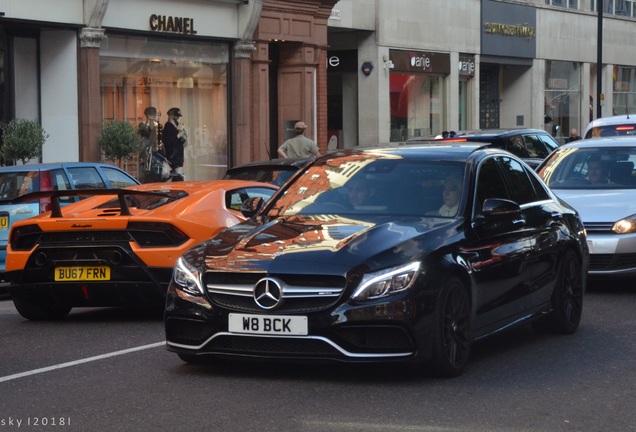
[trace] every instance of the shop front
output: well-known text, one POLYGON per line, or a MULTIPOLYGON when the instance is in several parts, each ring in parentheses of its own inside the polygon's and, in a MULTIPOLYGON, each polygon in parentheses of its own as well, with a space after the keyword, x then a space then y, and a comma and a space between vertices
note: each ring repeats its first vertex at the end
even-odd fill
MULTIPOLYGON (((168 111, 172 108, 179 108, 182 115, 178 120, 184 126, 187 138, 184 153, 183 171, 187 179, 217 179, 223 176, 228 167, 228 114, 229 44, 219 42, 149 36, 111 34, 100 45, 100 81, 103 121, 126 120, 136 125, 147 121, 145 113, 156 112, 155 120, 161 130, 168 120, 168 111)), ((162 133, 157 134, 158 144, 162 144, 162 133)))
POLYGON ((636 113, 636 67, 620 66, 615 65, 613 69, 613 104, 612 115, 631 114, 636 113))
POLYGON ((399 142, 415 137, 424 137, 438 134, 449 127, 445 124, 446 102, 446 80, 450 73, 450 54, 442 53, 415 51, 389 50, 389 57, 392 67, 389 78, 390 104, 391 142, 399 142))
POLYGON ((482 7, 479 102, 479 128, 484 129, 507 127, 530 127, 533 123, 533 110, 535 102, 532 97, 534 82, 533 62, 536 57, 536 44, 537 22, 536 11, 534 7, 497 1, 483 0, 482 7))

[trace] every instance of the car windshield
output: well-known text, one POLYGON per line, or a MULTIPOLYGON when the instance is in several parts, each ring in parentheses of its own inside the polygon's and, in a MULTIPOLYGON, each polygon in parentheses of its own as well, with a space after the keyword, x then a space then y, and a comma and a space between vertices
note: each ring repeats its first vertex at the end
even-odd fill
POLYGON ((608 137, 625 136, 636 136, 636 124, 631 123, 629 124, 616 124, 594 127, 587 131, 584 138, 608 137))
POLYGON ((272 217, 286 216, 300 214, 306 215, 319 214, 339 214, 358 215, 363 214, 420 216, 429 215, 448 217, 455 217, 462 194, 463 182, 464 162, 432 160, 405 160, 395 155, 353 155, 320 160, 306 170, 289 185, 270 207, 268 215, 272 217), (451 201, 445 202, 447 194, 451 201))
POLYGON ((601 147, 590 148, 562 148, 556 151, 540 169, 539 174, 549 187, 553 189, 631 189, 636 188, 636 173, 634 169, 636 161, 636 147, 601 147))

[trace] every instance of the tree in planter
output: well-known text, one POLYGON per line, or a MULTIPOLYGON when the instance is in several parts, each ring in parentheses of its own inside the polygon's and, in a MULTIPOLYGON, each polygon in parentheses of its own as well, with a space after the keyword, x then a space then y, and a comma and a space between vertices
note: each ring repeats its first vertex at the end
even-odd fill
POLYGON ((141 148, 141 139, 135 127, 127 121, 123 120, 115 120, 103 123, 99 134, 98 143, 102 150, 106 159, 115 160, 120 164, 122 160, 127 160, 137 154, 138 154, 141 148))
POLYGON ((25 165, 32 159, 41 157, 42 153, 42 148, 46 140, 49 136, 40 125, 38 121, 25 119, 15 119, 7 123, 2 125, 2 145, 0 148, 0 155, 4 160, 13 162, 20 161, 25 165))

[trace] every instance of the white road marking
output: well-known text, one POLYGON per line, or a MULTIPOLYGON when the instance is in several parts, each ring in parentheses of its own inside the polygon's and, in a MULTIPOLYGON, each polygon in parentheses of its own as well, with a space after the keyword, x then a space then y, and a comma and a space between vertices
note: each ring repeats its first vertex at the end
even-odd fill
POLYGON ((134 352, 158 347, 165 346, 165 341, 155 343, 137 347, 127 349, 100 355, 78 360, 59 364, 24 372, 6 376, 4 377, 0 377, 0 382, 4 382, 37 374, 43 373, 58 369, 75 366, 81 364, 127 354, 134 352))

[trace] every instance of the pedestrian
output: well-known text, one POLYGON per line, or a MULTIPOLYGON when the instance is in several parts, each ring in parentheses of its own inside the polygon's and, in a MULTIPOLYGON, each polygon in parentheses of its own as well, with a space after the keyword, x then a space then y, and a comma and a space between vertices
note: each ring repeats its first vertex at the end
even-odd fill
POLYGON ((312 140, 304 136, 306 125, 303 121, 298 121, 294 127, 295 137, 286 140, 278 149, 278 155, 282 158, 296 158, 319 157, 320 153, 317 144, 312 140))
POLYGON ((162 133, 162 139, 164 146, 166 157, 171 165, 174 172, 173 181, 179 181, 184 179, 183 169, 184 161, 184 148, 187 143, 187 134, 184 125, 178 121, 182 115, 179 108, 173 107, 168 110, 168 120, 165 124, 162 133))
POLYGON ((573 128, 572 128, 569 136, 566 140, 565 142, 567 143, 579 140, 582 138, 578 135, 578 133, 577 129, 573 128))

